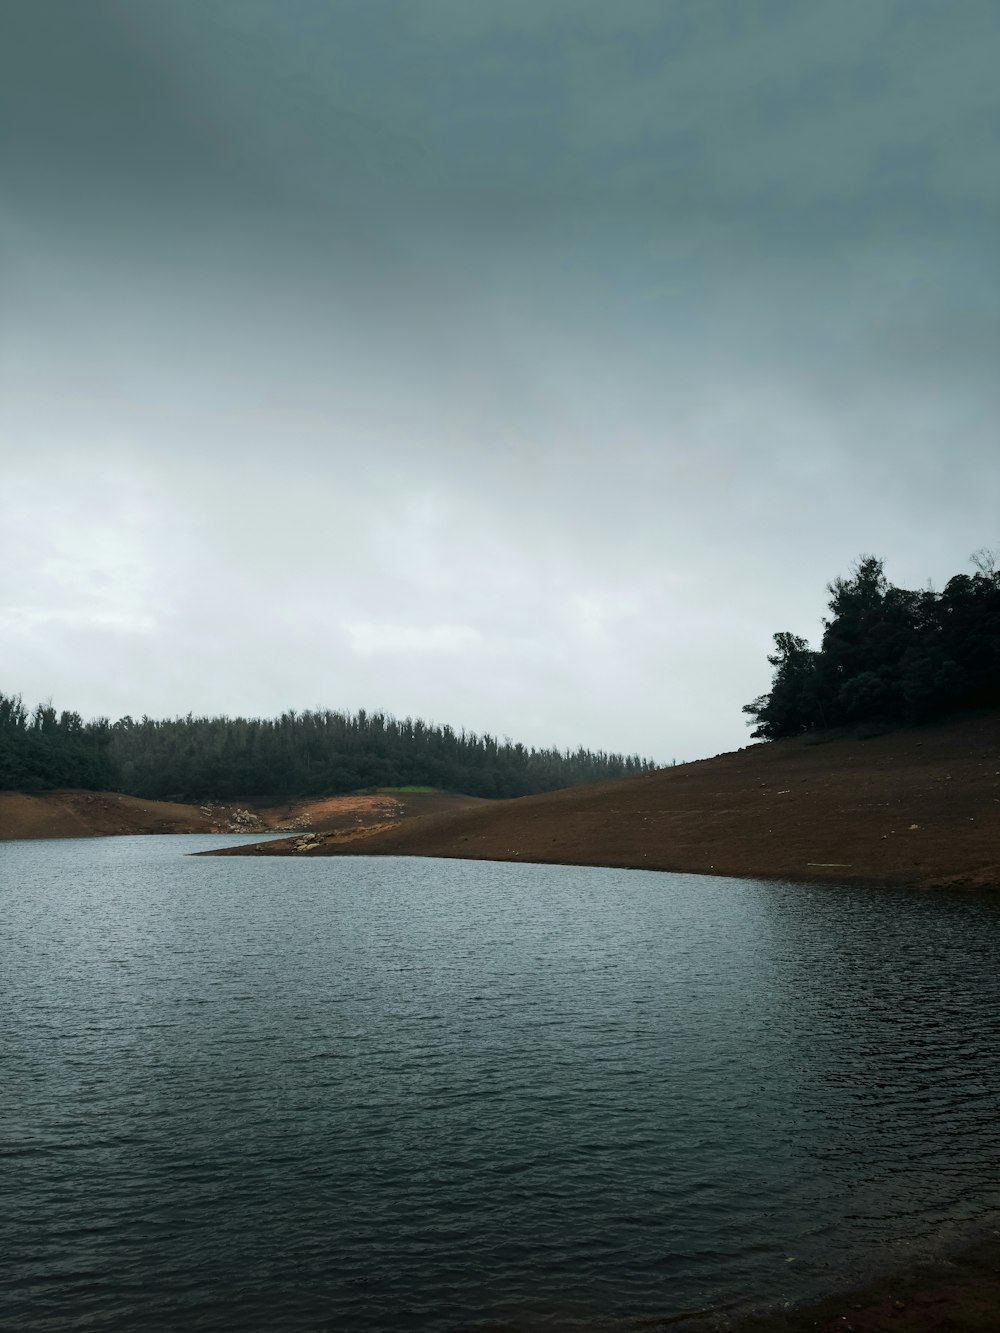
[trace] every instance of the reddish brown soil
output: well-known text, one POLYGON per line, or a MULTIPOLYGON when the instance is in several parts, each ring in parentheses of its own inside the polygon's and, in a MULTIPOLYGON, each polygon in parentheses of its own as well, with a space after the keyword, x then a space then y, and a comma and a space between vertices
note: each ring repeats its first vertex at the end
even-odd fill
POLYGON ((379 826, 420 815, 435 815, 458 812, 488 804, 479 798, 435 791, 423 792, 388 792, 307 799, 284 805, 259 809, 258 813, 270 829, 279 830, 286 826, 321 832, 346 832, 362 827, 379 826))
POLYGON ((935 725, 877 735, 794 740, 761 745, 633 779, 502 802, 485 802, 459 813, 434 813, 372 829, 365 838, 321 837, 302 849, 292 840, 233 850, 241 854, 383 854, 616 866, 737 876, 894 882, 931 887, 1000 887, 1000 712, 990 712, 935 725))
POLYGON ((345 833, 409 818, 417 814, 464 810, 483 803, 476 798, 435 792, 344 796, 294 802, 272 807, 257 807, 241 802, 208 802, 198 805, 145 800, 116 793, 67 790, 30 795, 0 790, 0 839, 62 838, 151 833, 222 833, 282 830, 316 830, 345 833))
POLYGON ((213 831, 213 820, 196 806, 144 800, 115 793, 65 790, 32 795, 0 790, 0 839, 59 838, 146 833, 188 833, 213 831))

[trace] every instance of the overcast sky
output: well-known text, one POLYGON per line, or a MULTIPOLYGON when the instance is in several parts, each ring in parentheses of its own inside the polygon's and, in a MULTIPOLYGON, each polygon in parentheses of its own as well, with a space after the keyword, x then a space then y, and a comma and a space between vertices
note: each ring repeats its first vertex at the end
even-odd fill
POLYGON ((864 551, 882 555, 896 583, 941 586, 978 546, 1000 546, 1000 14, 996 0, 180 0, 0 0, 0 689, 91 714, 276 713, 290 707, 377 708, 540 744, 638 751, 662 761, 699 757, 748 743, 741 705, 768 687, 770 635, 784 628, 818 639, 827 583, 864 551))

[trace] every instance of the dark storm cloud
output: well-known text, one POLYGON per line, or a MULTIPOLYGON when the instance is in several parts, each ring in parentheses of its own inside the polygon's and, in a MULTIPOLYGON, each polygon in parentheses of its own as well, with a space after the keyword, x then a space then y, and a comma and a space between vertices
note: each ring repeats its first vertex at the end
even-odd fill
POLYGON ((585 205, 628 215, 643 209, 782 230, 782 209, 811 209, 822 230, 900 220, 918 205, 927 220, 994 216, 999 190, 994 170, 997 117, 993 70, 997 15, 989 0, 944 7, 910 0, 846 0, 835 6, 764 3, 566 3, 368 0, 352 3, 193 0, 72 3, 8 4, 3 78, 7 157, 26 171, 91 172, 99 183, 224 186, 250 170, 281 199, 349 204, 353 196, 407 196, 416 207, 533 212, 585 205))
POLYGON ((825 582, 863 549, 886 554, 893 577, 913 585, 957 571, 971 548, 996 541, 999 318, 998 15, 993 1, 845 0, 836 3, 537 0, 337 0, 7 1, 0 55, 0 437, 5 469, 4 569, 22 571, 0 590, 14 686, 92 710, 268 709, 311 702, 390 707, 549 742, 605 744, 688 756, 743 739, 739 705, 766 685, 768 634, 781 627, 815 634, 825 582))
MULTIPOLYGON (((140 205, 159 206, 170 193, 210 182, 218 170, 212 147, 185 96, 183 70, 167 71, 141 30, 124 22, 115 7, 99 3, 91 5, 56 1, 43 4, 8 3, 3 6, 3 39, 0 43, 0 159, 8 204, 33 201, 49 208, 100 197, 110 189, 140 205)), ((70 228, 77 219, 55 213, 49 220, 70 228)))

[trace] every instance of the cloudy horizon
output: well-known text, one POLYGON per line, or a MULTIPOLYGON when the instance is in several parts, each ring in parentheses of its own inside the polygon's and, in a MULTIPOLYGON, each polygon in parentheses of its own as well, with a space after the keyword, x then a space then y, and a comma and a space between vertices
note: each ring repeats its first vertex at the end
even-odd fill
POLYGON ((545 746, 601 748, 681 761, 749 743, 741 706, 768 687, 771 634, 787 629, 818 641, 827 582, 873 551, 903 586, 943 585, 979 546, 1000 546, 1000 305, 998 13, 986 0, 939 8, 908 0, 848 0, 835 7, 624 0, 612 10, 587 0, 265 2, 261 0, 7 2, 0 53, 0 689, 92 715, 277 714, 289 708, 375 709, 545 746))

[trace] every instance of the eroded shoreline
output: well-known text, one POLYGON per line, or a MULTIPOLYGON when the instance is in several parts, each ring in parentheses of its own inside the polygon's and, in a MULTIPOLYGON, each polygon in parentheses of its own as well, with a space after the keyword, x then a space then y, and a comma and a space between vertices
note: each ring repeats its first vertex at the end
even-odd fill
MULTIPOLYGON (((994 1333, 1000 1326, 1000 1234, 992 1231, 969 1244, 944 1251, 940 1256, 893 1272, 867 1284, 785 1310, 766 1310, 736 1318, 720 1325, 737 1333, 994 1333)), ((681 1327, 697 1327, 688 1320, 681 1327)))

